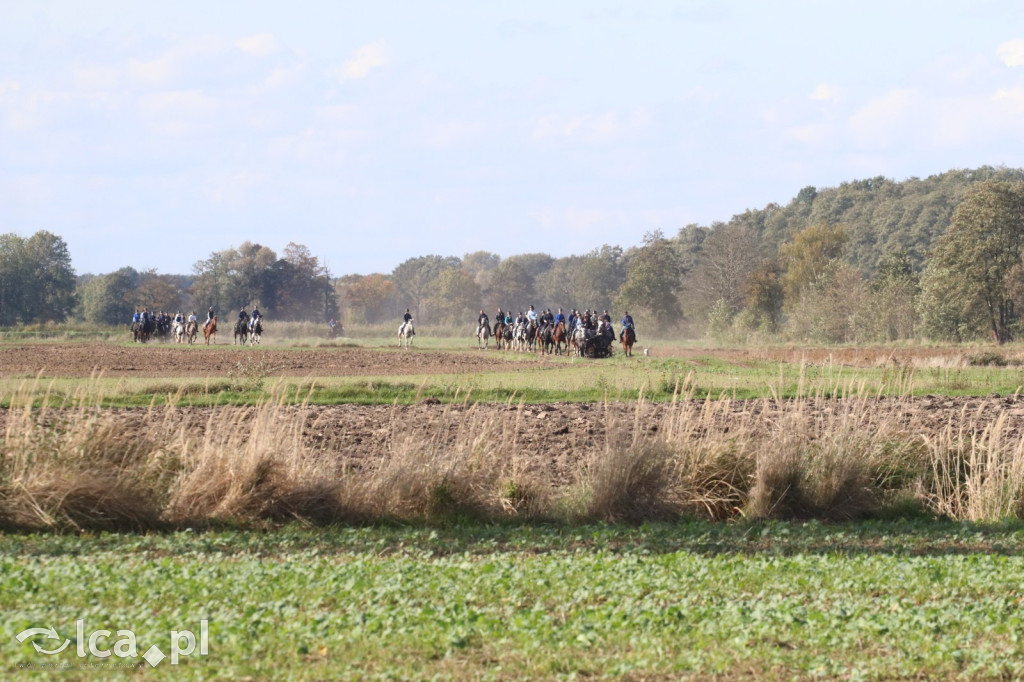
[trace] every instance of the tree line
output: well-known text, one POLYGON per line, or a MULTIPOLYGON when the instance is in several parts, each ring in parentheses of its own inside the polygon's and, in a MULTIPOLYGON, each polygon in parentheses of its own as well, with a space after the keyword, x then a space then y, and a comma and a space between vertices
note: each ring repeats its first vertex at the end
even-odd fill
POLYGON ((58 236, 42 230, 26 240, 13 234, 0 235, 0 326, 77 320, 104 325, 129 324, 136 309, 145 307, 152 311, 183 312, 194 310, 201 314, 212 306, 221 315, 244 306, 258 305, 273 312, 275 318, 290 321, 325 320, 339 316, 333 278, 327 268, 304 245, 289 243, 280 256, 267 247, 247 241, 238 247, 215 252, 194 264, 190 275, 160 274, 155 271, 125 267, 109 273, 76 277, 66 243, 58 236))
POLYGON ((474 322, 479 310, 572 307, 631 312, 644 330, 733 341, 784 339, 833 343, 886 341, 915 338, 965 340, 987 336, 1005 342, 1020 331, 1024 306, 1024 170, 983 167, 898 182, 881 177, 844 183, 834 188, 803 187, 787 205, 771 204, 707 226, 691 224, 668 236, 658 230, 647 234, 640 245, 628 248, 605 244, 586 253, 557 258, 541 252, 507 256, 481 251, 458 256, 427 255, 407 259, 388 273, 350 274, 335 278, 307 248, 291 242, 280 256, 266 246, 248 242, 196 262, 190 275, 168 275, 125 268, 111 273, 75 278, 64 241, 45 231, 26 239, 0 234, 0 325, 73 319, 106 324, 125 323, 139 304, 166 310, 227 310, 254 303, 275 319, 324 321, 339 317, 349 324, 395 322, 408 307, 421 324, 464 325, 474 322))

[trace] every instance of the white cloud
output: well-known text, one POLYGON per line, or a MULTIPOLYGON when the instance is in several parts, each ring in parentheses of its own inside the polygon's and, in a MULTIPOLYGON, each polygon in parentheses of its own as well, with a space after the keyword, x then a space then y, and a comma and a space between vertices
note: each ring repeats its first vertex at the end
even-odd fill
POLYGON ((1024 39, 1016 39, 1000 44, 997 50, 999 56, 1003 63, 1010 67, 1014 67, 1024 66, 1024 39))
POLYGON ((112 90, 118 87, 121 81, 121 70, 112 66, 92 64, 83 64, 77 63, 71 66, 72 77, 78 89, 84 91, 97 91, 112 90))
POLYGON ((809 96, 810 99, 817 101, 837 101, 839 97, 840 91, 838 87, 823 83, 818 85, 814 91, 809 96))
POLYGON ((649 115, 640 109, 625 113, 611 111, 599 113, 570 116, 550 115, 539 118, 534 124, 533 135, 534 139, 557 138, 577 138, 590 142, 602 142, 634 132, 648 125, 650 121, 649 115))
POLYGON ((176 73, 176 64, 179 56, 172 53, 167 53, 159 58, 147 61, 130 59, 126 68, 127 73, 134 81, 147 84, 158 85, 165 83, 176 73))
POLYGON ((284 88, 296 82, 302 70, 301 66, 295 68, 277 67, 273 68, 267 76, 260 82, 256 85, 249 87, 248 90, 251 94, 263 94, 284 88))
POLYGON ((915 92, 908 89, 896 89, 870 101, 850 117, 848 124, 850 130, 857 137, 860 144, 870 146, 889 146, 904 125, 914 100, 915 92))
POLYGON ((381 42, 375 42, 361 47, 356 50, 352 58, 344 62, 341 68, 340 81, 365 78, 371 70, 381 67, 389 63, 389 55, 386 45, 381 42))
POLYGON ((808 124, 810 125, 788 127, 785 131, 786 137, 801 142, 808 144, 817 144, 825 141, 830 135, 831 131, 831 127, 823 124, 808 124))
POLYGON ((224 175, 212 175, 208 176, 204 185, 206 195, 212 203, 237 207, 244 206, 248 198, 259 186, 264 179, 260 176, 246 171, 242 171, 234 174, 224 175))
POLYGON ((198 90, 183 90, 179 91, 167 91, 144 96, 140 100, 140 107, 150 116, 149 125, 152 130, 162 135, 180 136, 192 133, 201 128, 208 128, 216 124, 215 115, 219 106, 216 102, 198 90))
POLYGON ((435 123, 429 126, 425 133, 424 141, 427 146, 435 148, 447 148, 479 138, 488 129, 482 121, 450 120, 435 123))
POLYGON ((260 57, 267 56, 276 52, 279 50, 279 45, 275 37, 271 34, 258 34, 240 39, 235 44, 236 47, 254 56, 260 57))
POLYGON ((198 90, 183 90, 181 91, 168 91, 146 96, 141 99, 143 108, 151 113, 160 114, 168 113, 190 115, 207 115, 215 106, 212 100, 198 90))
POLYGON ((1009 109, 1017 113, 1024 113, 1024 88, 1016 87, 1018 88, 1003 88, 994 93, 991 99, 994 103, 1007 105, 1009 109))

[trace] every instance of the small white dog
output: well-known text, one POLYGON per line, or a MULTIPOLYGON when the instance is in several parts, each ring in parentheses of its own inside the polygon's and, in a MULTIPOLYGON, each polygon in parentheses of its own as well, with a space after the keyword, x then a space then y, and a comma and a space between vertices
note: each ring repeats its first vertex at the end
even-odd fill
POLYGON ((648 356, 650 355, 649 348, 644 348, 643 351, 644 356, 648 356))

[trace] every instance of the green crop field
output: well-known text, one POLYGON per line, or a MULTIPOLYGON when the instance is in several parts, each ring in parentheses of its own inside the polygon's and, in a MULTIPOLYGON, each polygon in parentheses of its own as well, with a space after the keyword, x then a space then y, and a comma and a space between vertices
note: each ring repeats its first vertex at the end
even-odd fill
MULTIPOLYGON (((0 630, 0 650, 11 678, 45 662, 70 664, 61 679, 94 679, 96 662, 131 664, 151 679, 526 679, 711 677, 761 679, 825 678, 850 679, 1019 679, 1023 674, 1024 527, 944 523, 831 525, 779 523, 741 526, 690 522, 644 526, 364 528, 280 529, 269 532, 216 531, 149 536, 7 536, 0 539, 0 604, 6 617, 0 630), (96 630, 133 630, 141 651, 155 643, 167 654, 171 630, 199 630, 200 619, 209 620, 208 649, 152 666, 140 659, 77 657, 74 646, 48 659, 14 638, 25 628, 54 626, 62 638, 73 638, 80 618, 87 636, 96 630)), ((109 650, 114 636, 96 645, 109 650)))
MULTIPOLYGON (((320 377, 271 376, 259 351, 238 348, 239 368, 218 377, 6 377, 0 381, 5 433, 0 472, 0 581, 0 669, 7 680, 54 674, 71 681, 112 678, 302 680, 349 679, 1024 679, 1024 454, 1016 396, 1024 377, 1018 363, 972 363, 961 358, 909 361, 822 361, 820 349, 794 350, 784 360, 679 346, 673 356, 583 362, 522 356, 509 365, 454 374, 374 374, 320 377), (585 403, 622 403, 625 411, 571 481, 540 485, 534 459, 481 450, 480 444, 517 428, 529 403, 566 411, 585 403), (448 443, 414 432, 405 451, 395 445, 381 467, 329 467, 330 442, 302 416, 311 405, 407 405, 426 413, 439 401, 426 426, 454 433, 448 443), (182 425, 197 407, 206 431, 225 435, 203 441, 182 425), (942 411, 942 396, 980 396, 942 411), (662 406, 642 430, 639 425, 649 400, 662 406), (603 470, 618 441, 633 444, 603 470), (120 429, 147 424, 134 439, 120 429)), ((430 353, 473 354, 450 340, 433 340, 430 353)))

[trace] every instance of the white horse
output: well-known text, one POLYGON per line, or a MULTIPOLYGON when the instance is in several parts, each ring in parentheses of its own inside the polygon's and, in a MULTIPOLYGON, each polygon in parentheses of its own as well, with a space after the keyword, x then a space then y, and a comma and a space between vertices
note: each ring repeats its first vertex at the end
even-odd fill
POLYGON ((185 324, 179 321, 175 321, 173 325, 173 336, 175 343, 185 343, 185 324))
POLYGON ((582 355, 582 349, 585 343, 586 337, 586 329, 581 325, 577 325, 572 332, 570 340, 570 344, 573 349, 575 355, 578 357, 582 355))
POLYGON ((408 348, 412 345, 412 341, 415 334, 413 319, 410 318, 408 321, 401 326, 398 331, 399 345, 401 347, 408 348))
POLYGON ((527 342, 526 333, 526 324, 516 324, 513 330, 512 349, 518 351, 525 351, 527 342))
POLYGON ((261 315, 253 321, 249 337, 249 346, 257 345, 260 343, 263 329, 262 323, 263 319, 261 315))
POLYGON ((480 326, 477 333, 478 343, 478 348, 486 351, 491 334, 490 327, 486 324, 480 326))

